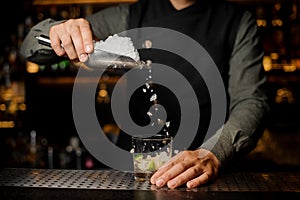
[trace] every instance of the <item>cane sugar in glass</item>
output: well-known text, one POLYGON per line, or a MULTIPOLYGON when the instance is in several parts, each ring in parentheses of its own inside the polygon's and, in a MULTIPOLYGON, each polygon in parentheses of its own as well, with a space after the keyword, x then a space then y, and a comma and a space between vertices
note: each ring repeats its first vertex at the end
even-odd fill
POLYGON ((133 149, 133 155, 134 173, 134 177, 136 181, 143 181, 150 180, 151 176, 166 162, 172 157, 172 146, 173 140, 171 136, 163 135, 157 135, 150 137, 146 138, 140 137, 132 137, 133 149))

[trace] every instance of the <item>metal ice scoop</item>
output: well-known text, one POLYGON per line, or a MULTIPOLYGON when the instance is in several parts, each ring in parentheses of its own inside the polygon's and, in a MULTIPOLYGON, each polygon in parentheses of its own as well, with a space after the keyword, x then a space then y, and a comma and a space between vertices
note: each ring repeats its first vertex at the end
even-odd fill
POLYGON ((84 64, 88 67, 95 69, 101 69, 109 67, 114 68, 123 68, 128 69, 138 67, 142 67, 143 63, 139 61, 136 61, 130 57, 117 54, 105 51, 99 49, 95 49, 93 53, 89 54, 88 55, 88 59, 84 64))
MULTIPOLYGON (((136 61, 130 57, 113 53, 105 51, 99 49, 95 49, 92 53, 88 54, 88 60, 83 64, 85 65, 89 68, 96 69, 117 68, 127 69, 139 67, 143 67, 144 63, 140 61, 136 61)), ((43 35, 36 37, 39 43, 46 46, 51 47, 51 43, 49 37, 44 35, 43 35)))

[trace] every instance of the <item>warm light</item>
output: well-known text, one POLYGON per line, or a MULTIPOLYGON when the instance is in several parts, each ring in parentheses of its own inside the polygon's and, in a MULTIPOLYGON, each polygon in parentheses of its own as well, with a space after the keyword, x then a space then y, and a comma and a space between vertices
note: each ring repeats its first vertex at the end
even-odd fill
POLYGON ((11 101, 9 107, 8 108, 8 112, 12 114, 15 114, 18 108, 18 106, 16 102, 15 101, 11 101))
POLYGON ((26 110, 26 104, 23 103, 19 105, 19 110, 24 111, 26 110))
POLYGON ((3 111, 7 110, 6 109, 6 105, 5 104, 1 104, 0 106, 0 110, 3 111))
POLYGON ((285 88, 278 89, 277 92, 275 99, 275 102, 278 104, 283 103, 287 103, 291 104, 294 103, 294 99, 292 91, 287 88, 283 87, 285 88))
POLYGON ((10 101, 12 98, 13 92, 11 88, 7 88, 9 89, 5 89, 7 90, 3 92, 2 97, 4 101, 10 101))
POLYGON ((280 19, 276 19, 272 20, 272 25, 275 26, 282 26, 283 25, 283 21, 280 19))
POLYGON ((270 56, 272 60, 278 60, 279 56, 279 54, 277 53, 270 53, 270 56))
POLYGON ((292 64, 295 65, 296 69, 300 70, 300 59, 299 58, 297 59, 298 58, 292 60, 292 64))
POLYGON ((281 8, 281 4, 280 3, 276 3, 274 6, 275 10, 279 11, 281 8))
POLYGON ((263 66, 265 71, 269 71, 272 70, 272 61, 270 57, 271 56, 264 56, 263 61, 263 66))
POLYGON ((0 128, 14 128, 15 126, 15 125, 14 121, 0 121, 0 128))
POLYGON ((98 94, 99 94, 100 97, 105 98, 108 94, 107 90, 103 89, 101 90, 100 90, 98 94))
POLYGON ((295 69, 297 69, 295 65, 284 65, 283 68, 284 71, 287 72, 293 72, 297 70, 295 69))
POLYGON ((36 63, 30 62, 28 61, 26 65, 27 71, 29 73, 37 73, 39 70, 39 65, 35 64, 36 63))
POLYGON ((257 19, 257 25, 260 27, 266 27, 267 25, 267 21, 263 19, 257 19))

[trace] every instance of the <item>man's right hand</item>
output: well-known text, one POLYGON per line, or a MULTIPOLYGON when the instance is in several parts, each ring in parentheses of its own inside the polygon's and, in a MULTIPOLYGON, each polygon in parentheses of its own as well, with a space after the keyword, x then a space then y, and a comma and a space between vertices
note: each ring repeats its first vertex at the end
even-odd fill
POLYGON ((52 47, 55 52, 58 56, 68 56, 69 60, 74 60, 79 59, 80 62, 85 62, 88 58, 88 53, 92 53, 94 49, 93 40, 93 34, 89 23, 86 19, 80 18, 78 19, 71 19, 50 28, 49 35, 52 47))

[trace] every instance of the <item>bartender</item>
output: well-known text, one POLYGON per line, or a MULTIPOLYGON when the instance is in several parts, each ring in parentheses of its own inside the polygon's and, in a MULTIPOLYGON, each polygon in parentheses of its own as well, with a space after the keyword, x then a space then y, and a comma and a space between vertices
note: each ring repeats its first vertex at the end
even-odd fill
MULTIPOLYGON (((38 44, 35 37, 43 34, 50 37, 51 45, 57 56, 67 56, 71 60, 79 59, 82 63, 88 59, 88 54, 94 51, 93 41, 106 38, 111 35, 130 29, 144 27, 161 27, 178 31, 189 36, 198 42, 211 56, 221 74, 226 90, 228 102, 227 118, 223 126, 209 140, 202 142, 210 120, 210 100, 209 94, 201 76, 197 76, 186 61, 169 53, 151 49, 151 44, 156 41, 147 41, 148 49, 140 51, 141 59, 164 64, 175 68, 189 80, 198 98, 201 113, 201 122, 197 135, 189 148, 175 155, 168 164, 159 169, 151 178, 151 183, 159 187, 167 186, 172 189, 185 184, 190 189, 215 180, 222 170, 230 167, 254 148, 264 129, 264 122, 269 110, 268 100, 264 88, 266 81, 262 64, 263 52, 261 40, 257 32, 256 21, 251 13, 227 2, 219 0, 141 0, 133 4, 122 4, 104 9, 85 18, 56 21, 52 19, 46 19, 35 25, 24 40, 21 49, 22 54, 31 61, 37 62, 41 59, 45 59, 47 55, 39 53, 44 47, 38 44), (211 143, 216 144, 211 148, 211 143)), ((153 85, 159 96, 159 102, 165 106, 171 123, 170 132, 175 134, 180 122, 180 111, 172 93, 160 85, 153 85)), ((149 108, 143 102, 144 94, 136 92, 131 99, 137 109, 131 109, 132 116, 139 125, 147 122, 144 113, 139 112, 143 106, 149 108)), ((124 144, 130 143, 126 134, 121 134, 119 144, 125 148, 124 144)))

